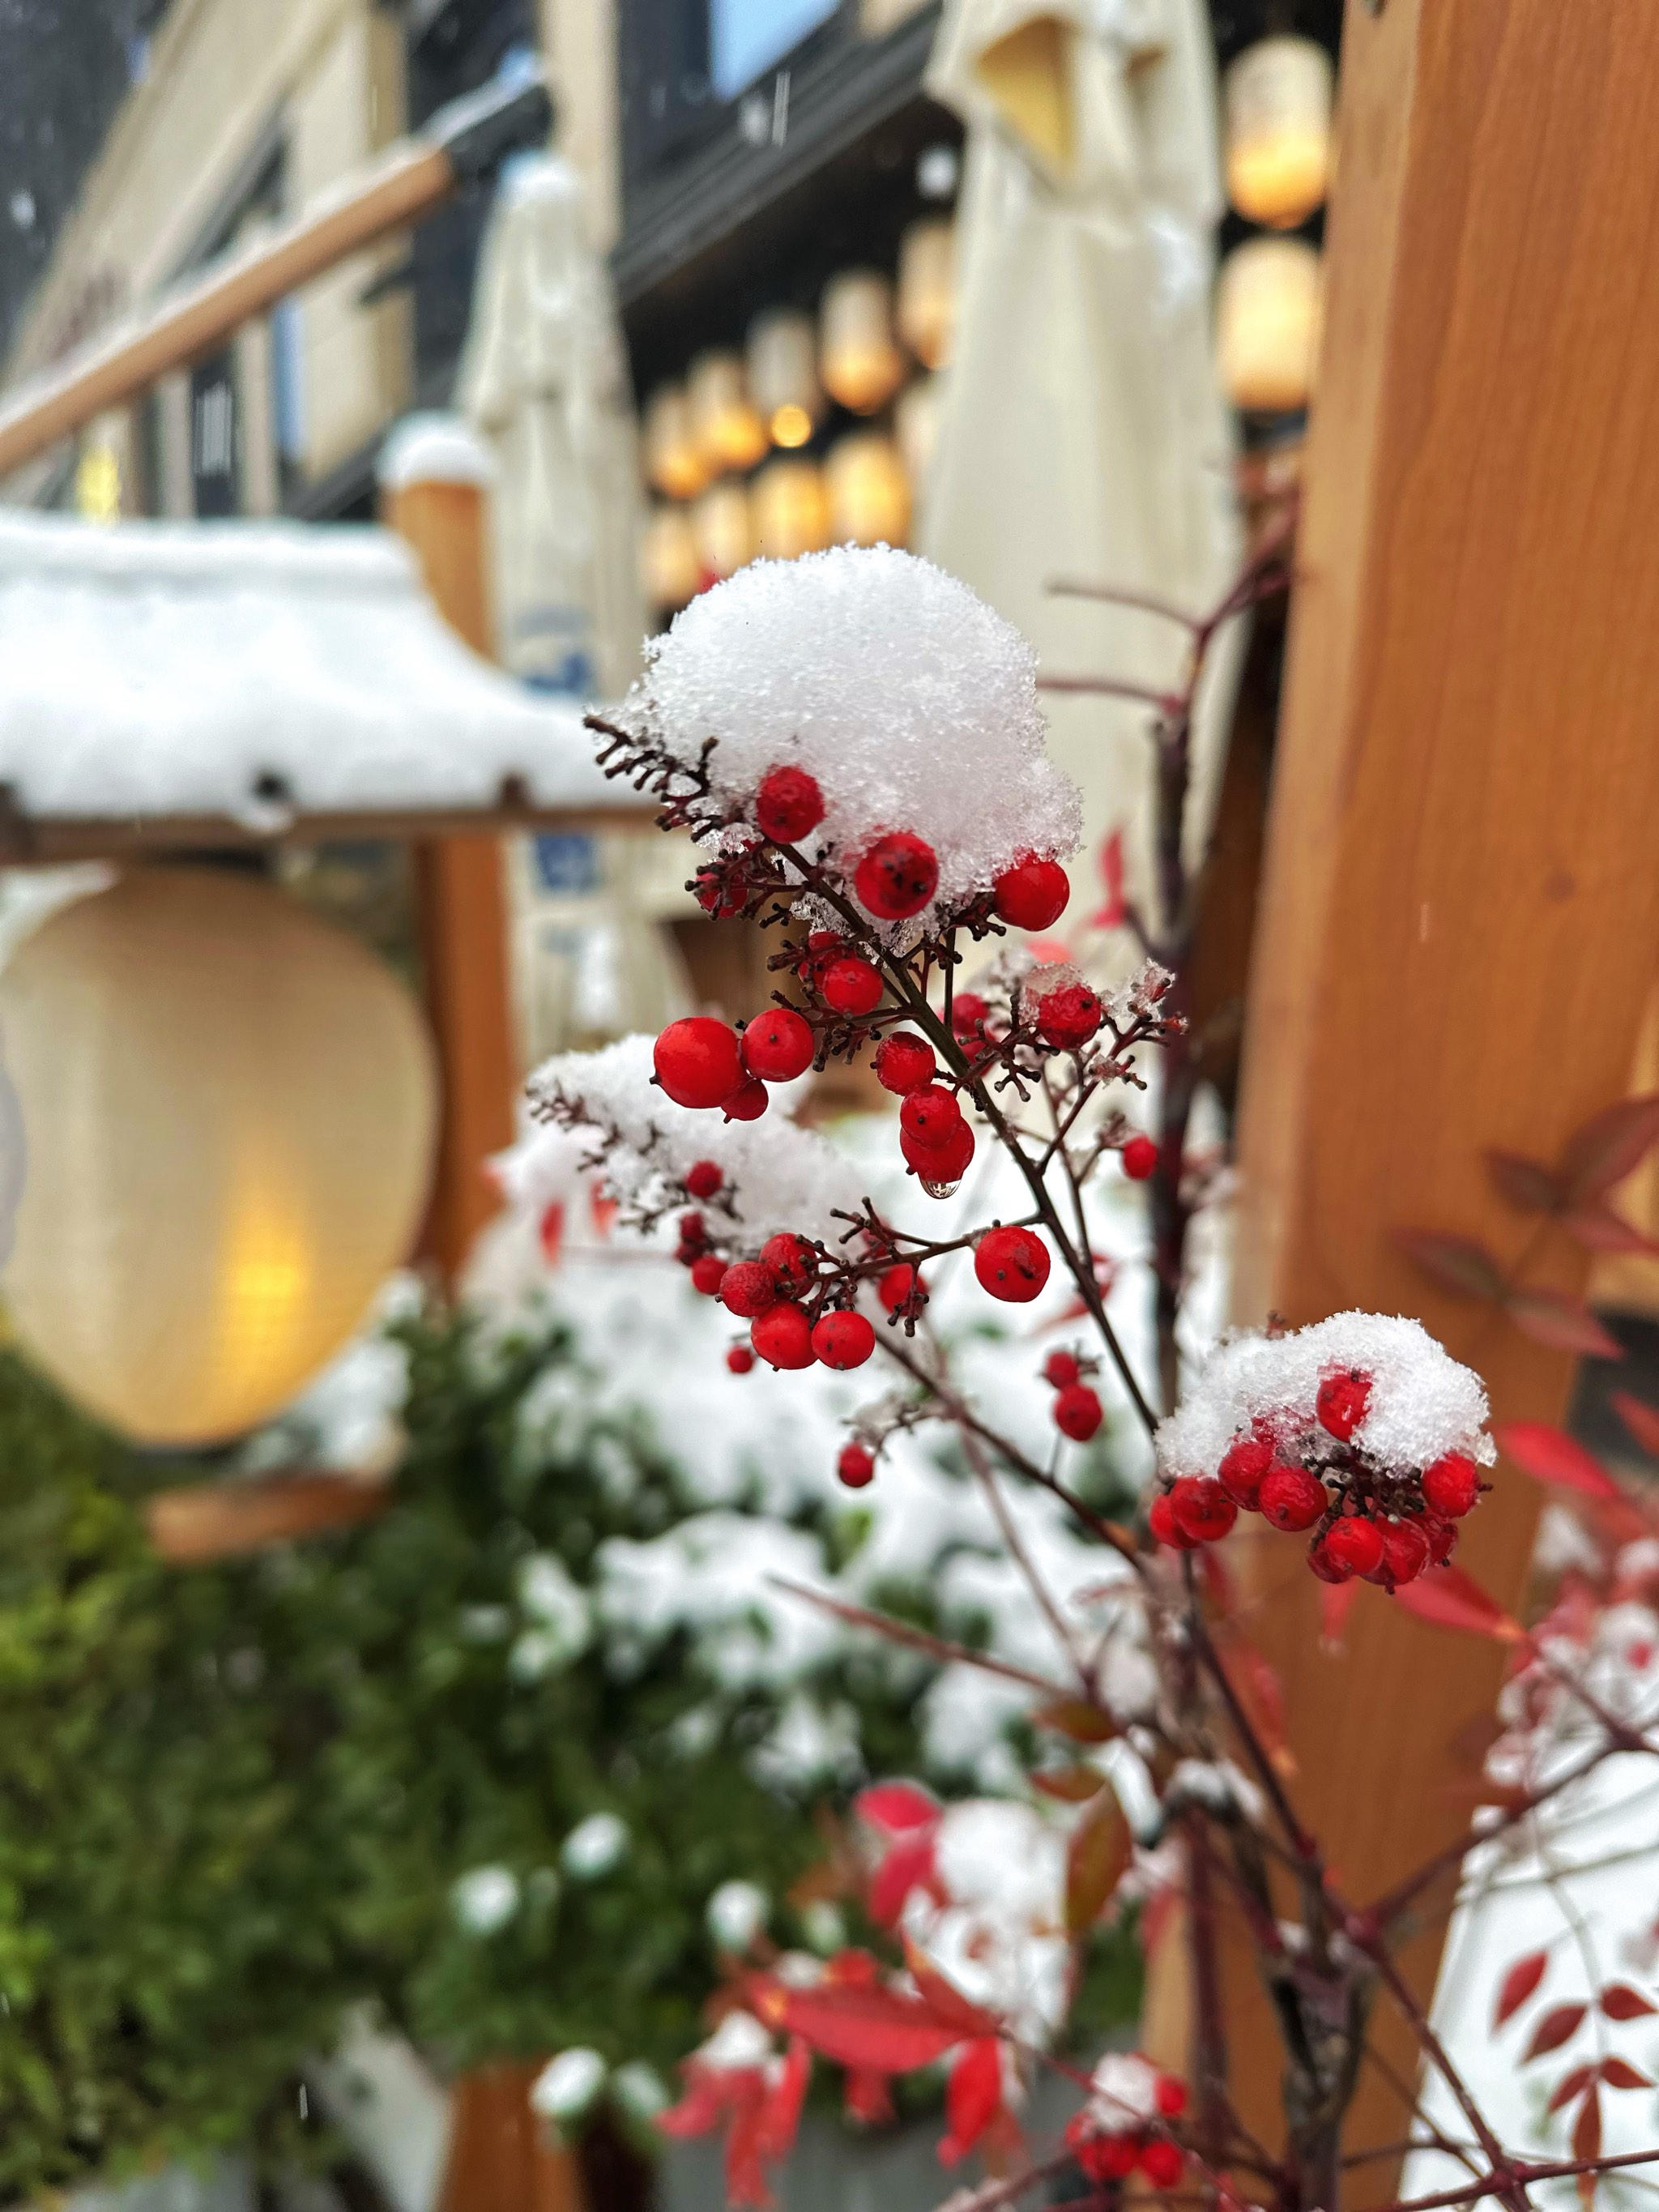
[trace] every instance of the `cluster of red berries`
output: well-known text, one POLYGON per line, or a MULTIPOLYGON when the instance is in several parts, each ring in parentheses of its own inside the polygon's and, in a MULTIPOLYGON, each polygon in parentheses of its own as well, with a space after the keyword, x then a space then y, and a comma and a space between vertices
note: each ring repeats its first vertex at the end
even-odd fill
POLYGON ((1071 1352, 1059 1349, 1048 1354, 1041 1373, 1055 1392, 1052 1412, 1054 1423, 1062 1434, 1077 1442, 1086 1442, 1097 1433, 1103 1420, 1103 1409, 1097 1393, 1084 1379, 1085 1364, 1071 1352))
MULTIPOLYGON (((714 1249, 702 1213, 691 1210, 679 1216, 677 1259, 690 1270, 694 1289, 718 1300, 734 1316, 750 1322, 750 1347, 734 1346, 726 1359, 733 1372, 748 1372, 757 1354, 776 1369, 799 1370, 817 1363, 842 1370, 860 1367, 871 1357, 876 1342, 873 1327, 863 1314, 827 1301, 835 1269, 820 1245, 794 1232, 781 1232, 766 1240, 756 1259, 727 1261, 714 1249)), ((684 1181, 712 1197, 721 1186, 716 1163, 696 1162, 684 1181)))
MULTIPOLYGON (((1185 2168, 1185 2156, 1178 2144, 1146 2125, 1115 2126, 1103 2120, 1097 2103, 1085 2105, 1067 2124, 1064 2137, 1079 2167, 1091 2182, 1102 2184, 1125 2180, 1138 2169, 1153 2189, 1170 2189, 1178 2183, 1185 2168)), ((1185 2084, 1176 2076, 1159 2072, 1154 2094, 1158 2113, 1165 2120, 1178 2118, 1186 2109, 1188 2097, 1185 2084)))
POLYGON ((1309 1547, 1309 1565, 1320 1580, 1338 1584, 1359 1577, 1391 1591, 1449 1559, 1457 1541, 1457 1523, 1475 1504, 1483 1487, 1475 1462, 1463 1453, 1443 1454, 1416 1475, 1377 1469, 1349 1446, 1370 1403, 1370 1376, 1346 1369, 1324 1376, 1317 1389, 1313 1428, 1304 1432, 1316 1463, 1310 1467, 1295 1457, 1287 1425, 1260 1420, 1227 1447, 1214 1476, 1182 1475, 1152 1501, 1148 1517, 1152 1535, 1165 1547, 1185 1551, 1227 1535, 1241 1511, 1257 1513, 1285 1534, 1315 1531, 1309 1547))

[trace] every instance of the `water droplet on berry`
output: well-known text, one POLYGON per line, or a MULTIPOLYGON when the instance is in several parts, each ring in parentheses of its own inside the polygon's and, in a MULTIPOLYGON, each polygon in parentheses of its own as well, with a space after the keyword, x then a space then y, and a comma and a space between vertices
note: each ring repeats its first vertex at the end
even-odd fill
POLYGON ((941 1182, 933 1181, 924 1177, 918 1177, 923 1190, 930 1196, 937 1200, 946 1200, 953 1196, 960 1188, 960 1181, 941 1182))

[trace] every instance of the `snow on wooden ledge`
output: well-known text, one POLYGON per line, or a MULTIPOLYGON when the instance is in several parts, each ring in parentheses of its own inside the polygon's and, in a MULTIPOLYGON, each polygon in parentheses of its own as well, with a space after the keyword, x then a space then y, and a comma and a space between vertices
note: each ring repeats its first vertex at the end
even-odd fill
POLYGON ((425 596, 412 556, 392 533, 365 526, 287 524, 130 522, 107 527, 58 517, 0 514, 0 857, 60 858, 146 844, 272 840, 297 833, 428 834, 444 826, 646 816, 647 803, 599 773, 577 706, 536 696, 475 655, 451 633, 425 596))

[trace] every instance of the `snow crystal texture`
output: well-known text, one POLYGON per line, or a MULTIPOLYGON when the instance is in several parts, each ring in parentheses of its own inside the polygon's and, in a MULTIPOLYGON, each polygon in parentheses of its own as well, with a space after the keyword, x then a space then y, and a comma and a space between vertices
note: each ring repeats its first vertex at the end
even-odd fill
POLYGON ((625 725, 690 760, 708 738, 717 740, 710 767, 716 795, 731 803, 750 800, 771 766, 791 762, 815 775, 827 806, 816 842, 832 842, 850 864, 884 830, 912 830, 931 843, 939 861, 939 902, 949 903, 988 884, 1024 852, 1064 856, 1079 842, 1079 793, 1047 756, 1034 653, 1019 634, 960 582, 921 558, 892 549, 842 547, 788 562, 757 562, 691 602, 657 644, 623 712, 625 725))

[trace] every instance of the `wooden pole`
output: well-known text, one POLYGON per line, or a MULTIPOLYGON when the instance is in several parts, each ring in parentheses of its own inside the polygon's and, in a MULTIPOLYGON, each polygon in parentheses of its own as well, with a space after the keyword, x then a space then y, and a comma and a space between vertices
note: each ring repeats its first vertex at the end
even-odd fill
MULTIPOLYGON (((501 844, 495 836, 471 835, 422 840, 412 848, 428 1005, 440 1059, 443 1103, 433 1200, 422 1248, 453 1285, 477 1232, 499 1206, 499 1196, 486 1172, 486 1161, 512 1140, 518 1063, 513 1016, 501 844)), ((434 605, 465 644, 489 658, 493 642, 488 595, 486 493, 477 483, 425 481, 403 484, 383 493, 384 518, 413 547, 434 605)))
MULTIPOLYGON (((1239 1317, 1304 1322, 1351 1305, 1415 1315, 1486 1376, 1500 1417, 1561 1419, 1573 1368, 1480 1307, 1437 1291, 1395 1248, 1391 1232, 1417 1224, 1482 1237, 1508 1261, 1531 1232, 1490 1190, 1480 1160, 1487 1146, 1550 1156, 1575 1122, 1626 1093, 1659 943, 1659 149, 1650 89, 1659 78, 1659 10, 1611 7, 1563 11, 1554 0, 1351 0, 1344 36, 1340 185, 1328 228, 1327 326, 1314 422, 1244 1074, 1239 1317)), ((1317 1587, 1289 1540, 1260 1544, 1258 1638, 1285 1681, 1299 1808, 1324 1840, 1345 1893, 1362 1903, 1461 1832, 1469 1811, 1458 1740, 1491 1713, 1505 1656, 1496 1645, 1430 1629, 1362 1589, 1340 1657, 1316 1651, 1317 1587)), ((1461 1560, 1506 1605, 1520 1598, 1540 1494, 1508 1471, 1470 1526, 1461 1560)), ((1243 1969, 1231 1984, 1234 2085, 1246 2123, 1278 2140, 1275 2045, 1243 1969)), ((1401 2137, 1401 2106, 1377 2070, 1364 2073, 1350 2148, 1401 2137)), ((1540 1247, 1535 1279, 1580 1292, 1585 1257, 1553 1236, 1540 1247)), ((1407 1961, 1419 1993, 1431 1988, 1443 1930, 1429 1926, 1407 1961)), ((1392 2194, 1398 2174, 1382 2161, 1352 2191, 1359 2203, 1392 2194)), ((1382 2051, 1409 2079, 1415 2049, 1385 2025, 1382 2051)))

